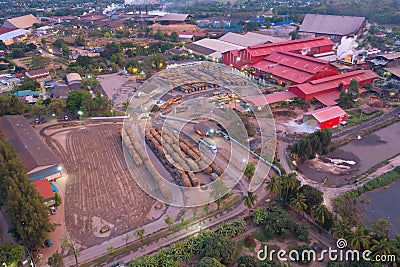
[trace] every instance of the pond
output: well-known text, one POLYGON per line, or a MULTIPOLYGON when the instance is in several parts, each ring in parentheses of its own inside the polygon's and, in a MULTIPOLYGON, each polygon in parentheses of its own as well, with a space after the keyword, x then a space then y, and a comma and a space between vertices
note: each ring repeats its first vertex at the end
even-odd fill
POLYGON ((318 159, 311 160, 299 165, 298 168, 305 176, 318 182, 322 182, 326 179, 328 184, 335 185, 341 185, 345 184, 354 177, 367 171, 377 164, 395 155, 400 152, 400 121, 389 126, 379 130, 360 139, 355 140, 345 145, 338 148, 327 155, 319 157, 318 159))
POLYGON ((400 232, 400 205, 397 204, 400 203, 400 179, 390 185, 387 189, 382 189, 368 192, 362 195, 362 199, 370 200, 370 204, 365 204, 366 212, 366 224, 369 226, 378 219, 386 219, 391 223, 390 230, 391 235, 394 236, 400 232))

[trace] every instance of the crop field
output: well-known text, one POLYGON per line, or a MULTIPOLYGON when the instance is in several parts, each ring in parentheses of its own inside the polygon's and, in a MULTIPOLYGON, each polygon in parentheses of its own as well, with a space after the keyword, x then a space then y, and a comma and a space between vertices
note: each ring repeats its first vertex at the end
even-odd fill
POLYGON ((146 217, 155 201, 140 189, 129 172, 127 165, 124 158, 120 136, 121 125, 113 124, 96 125, 57 131, 51 134, 52 145, 62 160, 68 174, 65 205, 66 226, 70 235, 84 246, 91 246, 105 241, 106 239, 120 235, 148 221, 146 217))

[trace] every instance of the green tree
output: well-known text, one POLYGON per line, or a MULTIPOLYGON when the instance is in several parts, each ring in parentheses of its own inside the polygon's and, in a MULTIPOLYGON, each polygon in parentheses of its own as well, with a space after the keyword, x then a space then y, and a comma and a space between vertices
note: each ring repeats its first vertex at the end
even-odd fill
POLYGON ((139 240, 143 240, 145 232, 145 229, 143 228, 138 228, 134 231, 134 235, 135 237, 141 239, 139 240))
POLYGON ((166 220, 164 220, 167 225, 170 231, 172 225, 174 224, 174 221, 168 214, 165 219, 166 220))
POLYGON ((281 192, 282 188, 282 184, 281 177, 277 176, 273 176, 268 180, 267 178, 266 183, 265 189, 268 191, 270 191, 274 194, 277 194, 281 192))
POLYGON ((27 90, 33 90, 33 91, 38 89, 39 87, 40 89, 40 84, 34 79, 27 77, 25 77, 25 78, 21 84, 22 85, 18 87, 18 91, 27 90))
POLYGON ((375 234, 379 237, 384 238, 388 238, 389 236, 389 229, 390 225, 391 225, 389 221, 384 219, 377 219, 372 225, 372 229, 375 234))
POLYGON ((298 192, 296 195, 296 197, 291 198, 289 206, 298 214, 300 214, 306 210, 307 210, 307 203, 306 205, 307 200, 304 194, 298 192))
POLYGON ((61 254, 57 251, 50 257, 49 257, 48 261, 48 265, 51 267, 64 267, 63 258, 61 254))
POLYGON ((228 192, 229 190, 221 180, 215 180, 211 185, 212 189, 210 193, 210 197, 213 198, 213 199, 217 205, 217 209, 219 210, 222 202, 229 197, 229 193, 228 192))
POLYGON ((84 111, 82 110, 90 111, 94 104, 91 93, 87 91, 73 91, 68 94, 68 96, 66 102, 66 106, 70 111, 75 113, 80 110, 84 111))
POLYGON ((80 254, 80 246, 74 241, 65 237, 62 240, 62 249, 67 251, 68 255, 73 255, 75 259, 75 263, 76 267, 79 267, 79 263, 78 258, 80 254))
POLYGON ((10 95, 6 94, 2 94, 1 96, 0 94, 0 117, 6 115, 12 115, 23 114, 24 111, 26 107, 27 106, 23 103, 16 97, 12 94, 10 95))
POLYGON ((256 164, 253 162, 248 162, 244 170, 244 174, 249 180, 254 176, 256 164))
POLYGON ((196 266, 197 267, 223 267, 224 265, 220 263, 217 259, 209 257, 203 257, 200 261, 196 266))
POLYGON ((310 213, 313 208, 322 203, 323 203, 323 193, 317 189, 309 185, 303 185, 299 190, 299 192, 303 194, 305 197, 307 201, 306 200, 307 208, 307 212, 310 213))
POLYGON ((214 234, 210 237, 209 237, 205 243, 203 248, 201 251, 201 255, 204 257, 209 257, 217 259, 217 260, 223 264, 232 264, 234 260, 235 252, 235 244, 230 238, 214 234))
POLYGON ((246 255, 242 255, 237 259, 238 267, 258 267, 258 263, 257 259, 251 256, 246 255))
POLYGON ((12 57, 15 58, 21 58, 26 56, 24 50, 21 48, 13 48, 12 51, 12 57))
POLYGON ((393 242, 388 238, 383 238, 379 240, 372 240, 372 242, 371 251, 373 252, 373 256, 375 256, 380 255, 380 256, 384 255, 386 256, 392 254, 395 248, 393 242))
POLYGON ((41 42, 42 46, 46 46, 47 42, 45 38, 41 38, 41 42))
POLYGON ((293 191, 299 187, 299 182, 296 177, 296 173, 292 172, 293 173, 282 175, 282 189, 286 191, 285 199, 285 203, 287 203, 287 200, 290 192, 293 191))
POLYGON ((78 35, 75 39, 74 44, 77 46, 84 46, 85 44, 85 40, 83 36, 82 35, 78 35))
POLYGON ((257 200, 257 195, 253 192, 248 191, 247 195, 243 196, 242 199, 245 205, 248 209, 249 211, 249 215, 251 209, 255 204, 257 200))
POLYGON ((365 227, 361 226, 357 228, 355 232, 350 232, 346 239, 347 240, 350 247, 357 250, 361 251, 369 248, 369 244, 370 238, 367 233, 367 229, 365 227))
POLYGON ((6 264, 6 266, 9 265, 13 266, 20 260, 22 260, 25 254, 23 246, 18 245, 10 242, 5 242, 1 244, 0 245, 0 262, 6 264))
POLYGON ((330 215, 329 211, 328 210, 325 205, 321 204, 317 206, 311 211, 311 215, 313 218, 315 220, 323 225, 330 215))
POLYGON ((359 94, 359 82, 356 80, 351 80, 348 88, 348 93, 355 95, 357 97, 359 94))
POLYGON ((336 238, 340 238, 345 239, 349 234, 351 230, 351 227, 347 219, 345 218, 343 219, 335 222, 335 223, 332 228, 333 236, 336 238))
POLYGON ((172 32, 170 38, 172 42, 177 42, 179 40, 179 36, 177 32, 172 32))
POLYGON ((48 110, 51 114, 55 114, 57 117, 61 115, 66 109, 66 101, 63 99, 57 98, 53 98, 48 106, 48 110))

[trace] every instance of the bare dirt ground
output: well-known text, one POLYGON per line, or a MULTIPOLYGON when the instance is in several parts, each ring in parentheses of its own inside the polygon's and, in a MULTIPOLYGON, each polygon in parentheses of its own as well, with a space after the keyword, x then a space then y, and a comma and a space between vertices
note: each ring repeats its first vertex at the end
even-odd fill
POLYGON ((122 125, 112 124, 79 127, 55 130, 52 134, 52 142, 57 153, 63 162, 68 175, 65 197, 65 222, 70 236, 86 247, 95 245, 103 242, 107 239, 123 234, 127 231, 147 222, 146 216, 155 202, 152 198, 142 191, 131 176, 125 162, 121 142, 118 135, 122 125), (108 225, 110 231, 100 235, 100 229, 108 225))
POLYGON ((154 30, 152 31, 156 31, 159 29, 163 32, 174 32, 172 31, 181 32, 189 32, 200 31, 200 29, 198 26, 189 24, 185 24, 167 25, 162 25, 157 23, 150 26, 150 28, 154 30))

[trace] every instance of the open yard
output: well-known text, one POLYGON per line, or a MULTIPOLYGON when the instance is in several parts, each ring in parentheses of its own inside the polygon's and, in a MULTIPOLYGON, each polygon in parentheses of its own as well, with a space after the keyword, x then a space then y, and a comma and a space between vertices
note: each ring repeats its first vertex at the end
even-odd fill
POLYGON ((140 189, 130 174, 125 161, 119 134, 121 128, 121 124, 105 124, 100 125, 48 130, 52 145, 62 160, 68 175, 65 202, 65 219, 68 232, 71 236, 85 247, 92 246, 103 242, 108 239, 122 234, 148 221, 148 214, 155 201, 140 189), (101 234, 101 230, 106 231, 101 234))

